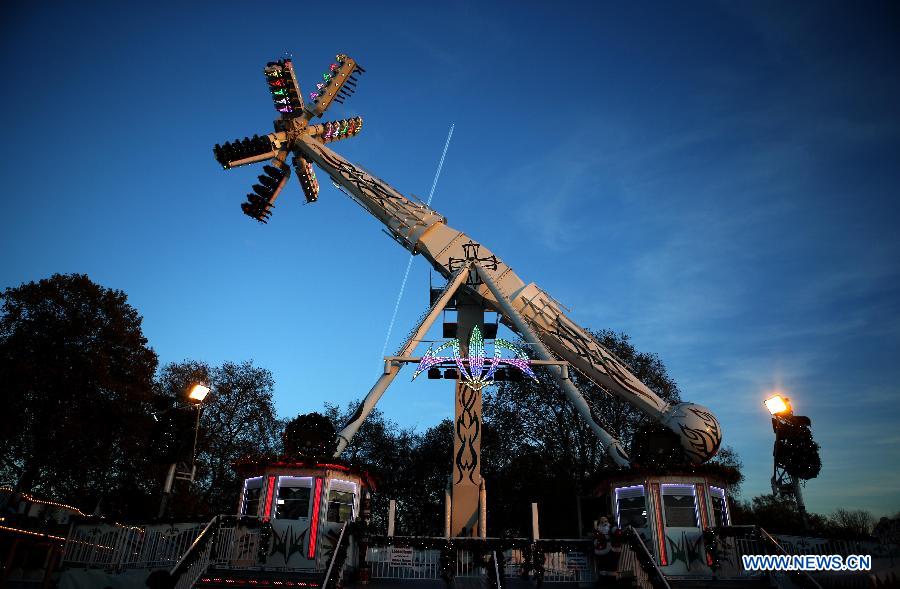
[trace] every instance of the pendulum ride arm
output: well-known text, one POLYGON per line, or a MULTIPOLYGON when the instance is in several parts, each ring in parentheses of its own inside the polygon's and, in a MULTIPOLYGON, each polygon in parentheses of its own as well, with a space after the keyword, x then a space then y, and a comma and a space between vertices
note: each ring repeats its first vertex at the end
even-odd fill
MULTIPOLYGON (((468 263, 478 264, 478 273, 490 279, 461 284, 469 293, 481 298, 485 306, 503 314, 503 320, 538 350, 542 358, 559 357, 609 393, 625 401, 678 434, 689 459, 700 464, 717 453, 722 431, 715 416, 706 408, 689 403, 667 404, 632 374, 626 365, 562 312, 561 305, 534 283, 527 284, 484 246, 446 225, 446 219, 425 204, 406 197, 388 184, 340 156, 324 144, 356 135, 363 125, 360 117, 316 125, 309 124, 312 118, 322 116, 332 102, 341 102, 355 90, 356 76, 364 71, 353 59, 341 53, 310 95, 311 102, 303 102, 291 59, 268 63, 264 71, 276 110, 281 114, 273 133, 214 146, 215 159, 226 169, 266 160, 270 161, 242 208, 247 215, 265 223, 290 171, 285 160, 289 152, 308 203, 316 200, 319 188, 310 164, 317 164, 354 200, 385 226, 391 236, 410 252, 423 255, 441 275, 453 281, 462 280, 459 270, 468 263)), ((392 362, 339 437, 339 451, 343 449, 399 370, 392 362)), ((563 389, 603 442, 614 447, 613 459, 624 459, 619 444, 605 432, 572 383, 559 375, 563 389)), ((424 333, 440 311, 433 308, 417 332, 424 333)), ((422 337, 418 336, 407 342, 407 347, 422 337)))
MULTIPOLYGON (((384 372, 379 378, 343 428, 337 435, 337 448, 333 457, 339 457, 399 372, 402 366, 402 362, 394 361, 386 361, 384 372)), ((419 342, 426 334, 458 288, 464 283, 469 274, 471 264, 464 264, 455 274, 426 314, 414 332, 410 334, 397 355, 402 356, 410 356, 419 342)))
MULTIPOLYGON (((527 325, 550 353, 569 363, 608 392, 638 408, 652 419, 665 425, 678 434, 689 457, 697 463, 710 459, 717 451, 721 438, 721 429, 715 417, 709 410, 697 405, 681 404, 670 406, 633 375, 626 365, 588 333, 565 315, 556 301, 534 283, 525 284, 513 270, 483 246, 464 234, 446 225, 446 219, 424 204, 409 199, 385 182, 353 164, 312 137, 300 135, 294 143, 295 152, 319 166, 359 204, 386 227, 394 239, 414 254, 422 254, 444 277, 449 277, 467 260, 474 258, 491 279, 499 292, 506 293, 507 312, 495 294, 485 284, 464 287, 482 298, 487 306, 508 316, 513 309, 520 316, 520 325, 511 325, 522 338, 530 339, 523 329, 527 325)), ((603 429, 596 416, 584 411, 577 401, 573 401, 595 431, 603 429)), ((568 395, 574 388, 564 383, 568 395)))

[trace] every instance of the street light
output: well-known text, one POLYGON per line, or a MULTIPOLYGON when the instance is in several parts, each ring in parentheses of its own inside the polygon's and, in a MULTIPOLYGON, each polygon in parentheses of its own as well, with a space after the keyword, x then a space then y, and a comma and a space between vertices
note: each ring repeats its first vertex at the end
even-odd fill
POLYGON ((195 427, 195 433, 192 454, 190 482, 193 482, 196 469, 195 461, 196 457, 196 451, 199 432, 200 418, 202 410, 202 404, 209 393, 210 389, 207 385, 200 383, 195 383, 188 394, 189 399, 194 402, 197 412, 195 427))
POLYGON ((202 403, 210 391, 209 387, 203 384, 197 383, 192 388, 189 393, 188 397, 192 400, 197 402, 198 404, 202 403))
POLYGON ((801 524, 805 530, 808 525, 806 510, 801 491, 801 480, 807 480, 817 476, 821 464, 818 452, 818 445, 813 441, 810 427, 811 423, 809 417, 794 414, 790 399, 780 394, 775 394, 765 400, 764 404, 772 416, 772 424, 776 439, 773 452, 774 462, 774 473, 771 481, 773 494, 792 497, 795 501, 801 518, 801 524))
POLYGON ((779 394, 776 394, 765 401, 765 405, 769 411, 773 416, 792 413, 792 409, 789 398, 783 397, 779 394))
POLYGON ((173 463, 168 472, 164 486, 163 495, 157 517, 162 518, 166 514, 175 479, 183 480, 193 483, 195 479, 196 471, 196 452, 199 434, 200 417, 202 412, 203 402, 210 392, 210 387, 202 383, 195 383, 190 389, 187 394, 187 400, 193 404, 196 409, 195 431, 192 450, 191 467, 189 472, 183 472, 178 470, 179 463, 173 463))

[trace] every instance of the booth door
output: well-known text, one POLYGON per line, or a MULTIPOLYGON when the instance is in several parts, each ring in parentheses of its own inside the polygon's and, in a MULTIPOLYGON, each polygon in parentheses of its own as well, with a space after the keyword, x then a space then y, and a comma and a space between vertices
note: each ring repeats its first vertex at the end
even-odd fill
MULTIPOLYGON (((336 479, 329 479, 327 483, 326 498, 321 529, 318 554, 319 568, 327 567, 336 545, 344 523, 355 519, 358 512, 359 496, 357 483, 336 479)), ((348 559, 356 553, 352 550, 348 550, 348 559)))
POLYGON ((662 569, 664 573, 676 575, 708 573, 705 558, 695 485, 690 484, 661 484, 662 513, 667 557, 667 563, 662 569))
POLYGON ((270 546, 267 559, 267 565, 276 567, 297 568, 314 568, 314 561, 309 558, 309 550, 311 515, 311 508, 313 497, 313 477, 278 476, 277 478, 273 504, 270 516, 271 531, 270 546))

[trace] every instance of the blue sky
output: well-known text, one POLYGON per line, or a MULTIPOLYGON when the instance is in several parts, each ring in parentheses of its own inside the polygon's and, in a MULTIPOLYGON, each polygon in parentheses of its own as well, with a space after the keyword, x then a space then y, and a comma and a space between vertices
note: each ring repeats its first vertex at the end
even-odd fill
MULTIPOLYGON (((805 489, 810 509, 867 508, 879 515, 900 510, 900 204, 900 79, 896 65, 900 24, 896 6, 819 3, 645 3, 344 3, 312 9, 298 3, 25 3, 6 10, 0 37, 3 213, 0 217, 0 287, 64 272, 82 272, 106 286, 123 289, 144 317, 144 330, 163 362, 195 358, 215 363, 251 358, 275 373, 279 413, 285 417, 362 397, 379 374, 381 349, 408 256, 349 200, 324 181, 319 203, 307 207, 292 181, 267 227, 251 221, 238 209, 258 170, 222 171, 212 157, 212 144, 270 130, 275 115, 260 71, 265 62, 291 51, 306 93, 337 52, 350 54, 367 69, 355 96, 332 115, 365 117, 363 133, 334 147, 406 193, 427 195, 449 126, 457 125, 433 203, 452 225, 489 245, 527 281, 535 281, 569 307, 580 325, 626 331, 640 349, 659 353, 688 399, 712 407, 746 466, 745 497, 769 491, 772 433, 761 401, 772 389, 784 390, 813 421, 825 467, 805 489)), ((453 412, 447 384, 401 379, 380 405, 398 423, 425 428, 453 412)), ((427 302, 428 264, 416 258, 389 348, 394 349, 427 302)))

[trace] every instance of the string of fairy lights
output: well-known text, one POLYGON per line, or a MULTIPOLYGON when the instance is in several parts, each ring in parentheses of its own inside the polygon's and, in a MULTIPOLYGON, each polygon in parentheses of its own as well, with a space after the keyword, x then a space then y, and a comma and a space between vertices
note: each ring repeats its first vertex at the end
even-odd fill
MULTIPOLYGON (((44 505, 60 509, 70 510, 75 515, 85 518, 92 517, 74 506, 49 500, 40 499, 24 492, 20 492, 19 495, 24 500, 34 504, 44 505)), ((141 530, 141 528, 133 526, 127 526, 118 522, 110 521, 109 524, 119 527, 136 530, 141 530)), ((15 493, 14 489, 8 486, 1 486, 0 492, 15 493)), ((8 528, 24 532, 26 531, 17 528, 8 528)))

